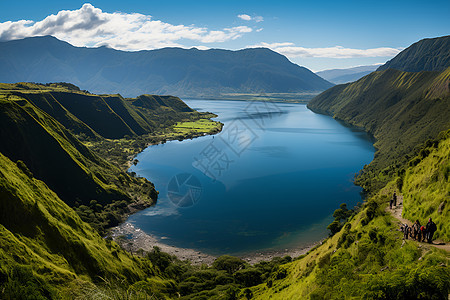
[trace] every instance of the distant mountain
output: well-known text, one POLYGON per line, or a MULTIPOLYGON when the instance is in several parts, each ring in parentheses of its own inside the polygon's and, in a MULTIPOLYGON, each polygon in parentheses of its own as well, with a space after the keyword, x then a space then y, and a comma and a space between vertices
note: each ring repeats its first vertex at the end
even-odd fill
POLYGON ((256 48, 234 51, 215 49, 208 50, 169 48, 148 51, 128 52, 111 49, 105 47, 95 48, 84 48, 76 47, 50 36, 44 36, 4 42, 0 42, 0 82, 70 82, 82 88, 95 93, 119 93, 127 97, 143 94, 167 94, 185 97, 198 97, 219 96, 224 93, 267 93, 317 91, 323 91, 333 85, 305 68, 292 63, 284 56, 266 48, 256 48))
POLYGON ((379 67, 375 65, 370 65, 368 66, 361 66, 345 69, 333 69, 317 72, 314 74, 318 75, 326 80, 335 84, 341 84, 355 81, 367 75, 376 70, 379 67))
POLYGON ((387 68, 410 72, 431 71, 444 71, 450 64, 450 35, 441 37, 421 40, 411 45, 385 64, 379 67, 376 71, 382 71, 388 69, 387 68))

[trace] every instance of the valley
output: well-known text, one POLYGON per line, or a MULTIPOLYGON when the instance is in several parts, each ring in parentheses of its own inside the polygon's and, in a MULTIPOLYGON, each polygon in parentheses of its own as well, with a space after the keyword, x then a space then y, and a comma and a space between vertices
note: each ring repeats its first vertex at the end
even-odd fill
POLYGON ((445 246, 450 242, 449 218, 450 154, 450 94, 449 35, 417 41, 373 72, 353 82, 334 85, 270 49, 255 48, 233 51, 216 49, 204 50, 173 48, 128 52, 102 47, 90 48, 76 47, 49 36, 0 42, 1 82, 0 91, 0 298, 9 299, 328 299, 356 298, 377 299, 447 299, 450 291, 449 249, 406 239, 388 208, 394 192, 402 197, 402 218, 409 221, 434 219, 437 230, 433 237, 445 246), (129 230, 112 236, 111 228, 121 225, 154 237, 144 250, 131 243, 129 230), (178 248, 188 249, 205 261, 190 261, 174 254, 178 248), (276 253, 265 260, 242 260, 250 254, 266 252, 276 253), (148 94, 148 91, 192 97, 184 101, 176 96, 148 94), (51 82, 63 70, 68 82, 51 82), (227 101, 207 96, 225 95, 239 101, 227 101), (187 57, 197 60, 194 73, 186 71, 192 69, 187 57), (289 94, 304 98, 280 102, 289 94), (170 254, 160 250, 167 245, 175 247, 170 254), (143 67, 139 73, 126 67, 143 67), (172 69, 174 56, 179 69, 172 69))

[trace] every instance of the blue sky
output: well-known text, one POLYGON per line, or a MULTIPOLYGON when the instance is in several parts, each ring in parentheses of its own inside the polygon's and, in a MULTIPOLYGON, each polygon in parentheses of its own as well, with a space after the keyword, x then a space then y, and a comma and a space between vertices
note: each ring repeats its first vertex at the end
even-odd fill
POLYGON ((382 63, 391 58, 402 49, 423 38, 450 35, 450 1, 272 1, 170 1, 103 0, 95 1, 28 1, 12 1, 0 0, 0 40, 9 40, 29 36, 50 34, 78 46, 97 46, 104 45, 123 50, 152 49, 169 46, 208 48, 241 49, 247 47, 266 46, 285 55, 292 61, 315 71, 327 69, 382 63))

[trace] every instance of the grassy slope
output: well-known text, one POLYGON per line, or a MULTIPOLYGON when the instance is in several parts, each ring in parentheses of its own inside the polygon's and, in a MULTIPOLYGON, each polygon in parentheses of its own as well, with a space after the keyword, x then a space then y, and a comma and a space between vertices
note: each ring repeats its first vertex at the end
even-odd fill
POLYGON ((389 69, 381 72, 374 72, 356 82, 331 88, 313 99, 307 106, 314 111, 329 114, 334 117, 356 126, 361 127, 373 134, 377 141, 375 145, 378 150, 373 161, 365 171, 359 182, 367 190, 380 188, 391 178, 392 168, 403 165, 427 139, 434 138, 442 131, 450 127, 450 95, 448 86, 450 81, 450 67, 442 72, 429 72, 409 73, 389 69))
MULTIPOLYGON (((74 280, 99 281, 99 276, 120 278, 131 281, 135 280, 153 272, 150 265, 146 265, 122 250, 117 244, 104 240, 52 191, 43 182, 28 175, 4 155, 0 154, 0 276, 0 284, 5 279, 9 284, 0 294, 4 293, 8 294, 14 287, 10 281, 16 279, 11 272, 20 267, 27 266, 31 268, 33 276, 51 284, 63 292, 68 283, 74 280)), ((70 289, 76 289, 75 285, 70 289)))
POLYGON ((410 166, 415 166, 406 170, 403 181, 402 191, 404 199, 403 217, 413 221, 417 219, 423 224, 431 216, 439 229, 434 236, 446 241, 450 241, 450 228, 448 222, 450 219, 450 210, 449 206, 450 192, 450 130, 441 136, 447 139, 437 144, 434 142, 429 142, 427 147, 420 151, 419 155, 411 160, 410 166))
MULTIPOLYGON (((397 181, 393 180, 371 198, 360 212, 347 223, 341 231, 305 256, 283 267, 287 272, 287 277, 252 288, 255 299, 336 299, 344 298, 395 299, 406 299, 425 298, 446 299, 450 288, 449 253, 424 244, 420 245, 413 241, 403 242, 394 218, 384 211, 392 192, 397 189, 397 181)), ((403 188, 405 197, 405 207, 418 206, 418 213, 408 211, 407 216, 413 219, 419 218, 423 223, 428 214, 422 214, 421 209, 431 207, 429 202, 424 202, 410 196, 418 193, 427 198, 448 198, 448 171, 450 167, 448 162, 450 139, 447 132, 446 136, 437 146, 430 150, 430 154, 416 165, 412 165, 406 170, 405 183, 403 188), (434 173, 439 179, 435 184, 427 185, 434 173), (418 190, 424 186, 428 186, 423 190, 418 190)), ((440 214, 431 211, 437 222, 440 235, 448 240, 448 207, 440 214)))
POLYGON ((86 148, 69 132, 57 121, 22 98, 13 98, 0 99, 2 131, 0 133, 3 142, 0 146, 1 152, 13 160, 23 160, 26 164, 37 177, 42 179, 54 190, 59 194, 66 203, 73 205, 77 202, 81 204, 88 204, 90 200, 95 199, 105 205, 115 199, 121 199, 129 202, 131 197, 122 190, 126 190, 117 178, 121 172, 119 168, 109 164, 86 148), (78 188, 83 185, 83 189, 78 188))

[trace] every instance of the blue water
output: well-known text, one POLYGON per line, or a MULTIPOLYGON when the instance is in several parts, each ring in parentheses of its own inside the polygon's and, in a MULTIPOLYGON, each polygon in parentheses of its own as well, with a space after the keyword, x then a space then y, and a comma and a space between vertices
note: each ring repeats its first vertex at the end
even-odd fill
POLYGON ((128 221, 146 232, 163 239, 165 243, 180 247, 192 248, 215 255, 226 254, 242 254, 257 251, 276 250, 306 246, 327 236, 326 226, 332 221, 332 213, 344 201, 350 207, 361 201, 361 189, 353 184, 354 174, 373 159, 374 150, 370 137, 364 132, 343 125, 330 117, 313 113, 305 105, 238 101, 188 100, 188 105, 198 110, 214 112, 219 115, 217 119, 225 124, 221 134, 182 141, 173 141, 149 147, 137 156, 139 163, 129 169, 153 182, 159 192, 159 199, 156 205, 131 216, 128 221))

